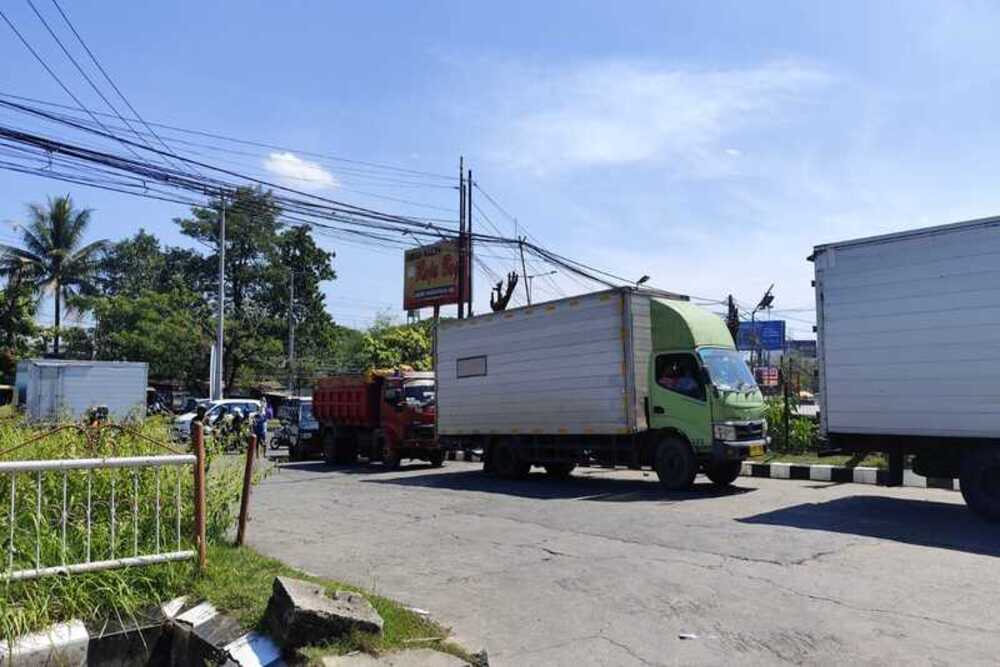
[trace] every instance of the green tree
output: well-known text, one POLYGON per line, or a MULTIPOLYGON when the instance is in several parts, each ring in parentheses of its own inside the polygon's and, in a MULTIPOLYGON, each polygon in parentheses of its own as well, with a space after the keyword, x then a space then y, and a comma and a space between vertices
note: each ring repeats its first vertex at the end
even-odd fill
POLYGON ((19 274, 30 280, 38 291, 53 293, 55 305, 55 323, 53 335, 53 353, 58 356, 60 339, 59 332, 63 300, 79 293, 94 292, 93 280, 96 275, 101 251, 106 247, 107 241, 102 240, 84 244, 84 237, 91 218, 91 209, 75 209, 72 199, 68 196, 47 199, 47 205, 29 204, 29 222, 21 228, 22 247, 0 244, 0 272, 8 276, 19 274))
MULTIPOLYGON (((226 336, 223 361, 225 382, 228 387, 235 386, 238 377, 259 350, 254 350, 254 343, 269 312, 266 297, 272 286, 268 279, 272 272, 271 262, 277 253, 280 209, 270 193, 256 188, 240 188, 226 202, 225 290, 226 336)), ((215 247, 215 252, 204 258, 205 274, 218 263, 219 220, 223 202, 214 199, 207 207, 193 207, 191 218, 175 219, 183 234, 208 247, 215 247)), ((214 288, 207 276, 199 287, 207 300, 214 300, 214 288)))
POLYGON ((207 375, 211 337, 209 308, 200 296, 189 290, 177 289, 167 292, 144 291, 136 296, 120 295, 99 298, 92 302, 97 325, 93 336, 97 359, 144 361, 149 364, 150 377, 181 380, 188 386, 195 386, 207 375))
POLYGON ((433 369, 432 350, 432 331, 433 321, 429 320, 414 324, 400 325, 394 324, 387 316, 379 316, 374 324, 363 336, 357 360, 361 368, 390 368, 406 364, 417 370, 429 370, 433 369))

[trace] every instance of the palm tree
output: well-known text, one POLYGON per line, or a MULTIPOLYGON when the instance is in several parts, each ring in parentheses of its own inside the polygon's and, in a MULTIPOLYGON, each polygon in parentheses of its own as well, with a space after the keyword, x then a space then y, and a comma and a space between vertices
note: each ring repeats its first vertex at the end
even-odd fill
POLYGON ((75 209, 69 195, 63 197, 49 198, 46 206, 35 204, 29 205, 29 222, 20 227, 23 248, 0 243, 0 274, 29 280, 39 292, 54 294, 55 308, 54 355, 59 355, 59 332, 62 303, 64 299, 80 292, 91 291, 100 253, 107 245, 107 239, 82 245, 83 238, 90 221, 91 209, 75 209))

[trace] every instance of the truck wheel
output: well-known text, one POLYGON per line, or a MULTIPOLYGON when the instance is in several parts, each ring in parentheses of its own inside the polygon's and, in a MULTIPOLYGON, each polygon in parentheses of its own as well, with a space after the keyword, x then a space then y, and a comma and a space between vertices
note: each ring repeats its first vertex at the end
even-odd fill
POLYGON ((331 429, 324 432, 322 441, 323 459, 326 464, 331 466, 336 464, 336 438, 335 431, 331 429))
POLYGON ((544 468, 548 476, 555 478, 562 479, 570 477, 571 473, 575 469, 576 465, 572 463, 556 463, 554 464, 546 464, 544 468))
POLYGON ((988 448, 983 447, 969 450, 963 454, 960 467, 960 483, 962 495, 970 509, 990 520, 1000 520, 1000 450, 994 447, 988 448))
POLYGON ((668 490, 684 490, 690 488, 694 481, 698 470, 697 461, 689 444, 676 438, 668 438, 660 443, 656 451, 655 468, 661 485, 668 490))
POLYGON ((294 444, 289 444, 289 460, 293 462, 299 461, 303 458, 299 447, 294 444))
POLYGON ((401 458, 398 450, 392 447, 386 446, 383 450, 383 457, 382 459, 383 467, 390 470, 397 470, 400 466, 401 458))
POLYGON ((443 466, 445 458, 445 451, 439 450, 430 454, 429 461, 432 467, 438 468, 443 466))
POLYGON ((717 486, 722 487, 727 487, 731 485, 740 474, 742 466, 742 461, 722 461, 715 462, 706 467, 705 472, 706 476, 717 486))
POLYGON ((358 448, 357 435, 353 433, 347 433, 344 437, 338 438, 334 451, 336 463, 343 465, 353 465, 357 463, 358 455, 358 448))
POLYGON ((493 448, 492 464, 493 468, 497 475, 504 478, 513 479, 523 478, 529 473, 531 465, 528 463, 520 461, 513 447, 507 442, 498 442, 493 448))

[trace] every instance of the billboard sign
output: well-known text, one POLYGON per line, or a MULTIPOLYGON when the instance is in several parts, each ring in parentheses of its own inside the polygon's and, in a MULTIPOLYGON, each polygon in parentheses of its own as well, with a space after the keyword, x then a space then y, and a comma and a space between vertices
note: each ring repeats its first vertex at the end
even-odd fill
MULTIPOLYGON (((434 244, 406 250, 404 258, 404 310, 411 310, 438 305, 453 304, 459 302, 458 281, 458 240, 444 240, 434 244)), ((469 290, 469 281, 468 260, 466 266, 464 292, 467 297, 469 290)))
POLYGON ((764 387, 775 387, 779 385, 780 377, 779 369, 776 367, 760 367, 756 369, 756 378, 759 386, 764 387))
POLYGON ((768 321, 740 322, 737 338, 737 348, 741 350, 783 350, 785 345, 785 320, 769 320, 768 321))

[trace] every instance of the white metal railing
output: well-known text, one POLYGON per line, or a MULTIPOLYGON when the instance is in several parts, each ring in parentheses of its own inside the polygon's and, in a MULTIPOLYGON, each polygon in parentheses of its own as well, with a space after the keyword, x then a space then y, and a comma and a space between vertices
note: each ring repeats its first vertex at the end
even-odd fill
POLYGON ((186 466, 195 466, 197 460, 195 454, 173 454, 169 455, 53 460, 0 461, 0 478, 7 477, 9 485, 6 568, 0 571, 0 580, 17 581, 62 574, 71 574, 191 559, 196 556, 196 551, 182 548, 182 481, 186 466), (17 488, 31 490, 22 478, 34 476, 34 507, 22 512, 22 519, 31 516, 34 529, 34 566, 29 568, 31 551, 21 548, 26 537, 19 539, 18 503, 24 503, 24 492, 19 502, 17 488), (94 476, 104 471, 129 470, 131 475, 109 473, 102 486, 109 487, 107 502, 94 498, 94 476), (140 477, 144 474, 152 475, 153 499, 140 499, 140 477), (55 542, 59 547, 58 564, 43 562, 43 540, 48 546, 55 542), (68 494, 70 475, 86 475, 86 483, 74 487, 81 497, 73 498, 68 494), (95 526, 103 538, 103 519, 107 519, 107 541, 102 540, 102 554, 95 553, 95 526), (161 471, 167 468, 174 469, 176 474, 165 485, 174 487, 165 491, 161 471), (59 513, 45 512, 53 503, 52 494, 58 497, 61 485, 61 504, 56 501, 59 513), (153 535, 141 535, 143 526, 149 523, 153 535), (43 494, 43 482, 47 482, 54 493, 43 494), (68 539, 67 526, 72 522, 74 534, 68 539), (126 505, 126 517, 120 516, 119 505, 126 505), (164 496, 173 509, 165 513, 164 496), (130 479, 132 488, 119 489, 123 480, 126 486, 130 479), (69 545, 73 540, 76 553, 71 555, 69 545), (165 523, 164 518, 173 523, 173 531, 165 523), (56 475, 54 490, 52 484, 51 475, 56 475), (140 522, 140 505, 144 507, 140 522), (106 511, 98 512, 105 505, 106 511))

